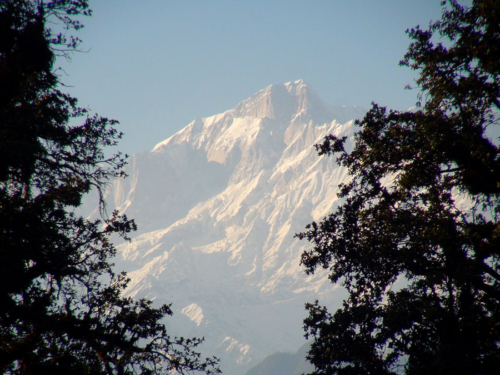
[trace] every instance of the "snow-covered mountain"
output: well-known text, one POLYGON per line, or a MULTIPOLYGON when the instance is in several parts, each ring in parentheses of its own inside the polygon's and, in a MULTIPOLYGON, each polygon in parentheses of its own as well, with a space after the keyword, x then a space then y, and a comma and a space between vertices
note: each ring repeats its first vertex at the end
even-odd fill
POLYGON ((300 265, 300 254, 310 245, 293 237, 310 222, 322 218, 338 206, 337 185, 348 177, 345 169, 337 166, 332 158, 319 157, 313 146, 327 134, 352 137, 353 121, 345 122, 348 117, 358 118, 364 115, 359 108, 329 107, 302 80, 283 84, 271 85, 238 105, 235 109, 207 118, 197 119, 173 136, 158 144, 152 151, 133 155, 128 168, 129 179, 116 181, 108 197, 108 205, 135 219, 139 226, 139 232, 132 242, 121 244, 117 266, 127 270, 132 280, 126 294, 137 297, 147 297, 159 303, 173 303, 174 316, 165 322, 174 335, 205 337, 206 341, 201 350, 203 355, 216 355, 222 359, 221 368, 225 374, 236 375, 243 374, 266 356, 278 351, 296 351, 303 343, 302 319, 306 316, 303 304, 319 298, 323 304, 339 305, 343 292, 330 284, 322 272, 307 277, 300 265))

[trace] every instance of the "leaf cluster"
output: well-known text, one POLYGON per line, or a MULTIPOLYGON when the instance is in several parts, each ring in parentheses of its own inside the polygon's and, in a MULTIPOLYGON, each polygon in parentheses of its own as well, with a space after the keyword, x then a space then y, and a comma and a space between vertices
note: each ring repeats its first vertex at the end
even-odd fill
POLYGON ((108 183, 115 178, 125 177, 122 170, 127 155, 104 156, 103 148, 115 144, 122 136, 115 128, 117 121, 90 114, 88 110, 78 107, 77 100, 59 90, 60 81, 53 71, 54 58, 61 51, 75 51, 78 39, 54 33, 46 26, 49 20, 59 19, 67 30, 82 28, 76 17, 91 14, 86 0, 29 1, 25 0, 0 1, 0 372, 7 374, 156 374, 174 372, 204 371, 208 374, 220 372, 215 358, 202 359, 195 349, 203 340, 170 337, 161 319, 172 314, 170 306, 153 307, 150 300, 135 301, 121 296, 128 283, 127 275, 115 273, 110 260, 117 252, 109 237, 114 234, 125 237, 137 228, 134 222, 116 211, 102 220, 90 221, 78 216, 73 209, 81 204, 82 197, 92 189, 96 189, 102 199, 108 183))
POLYGON ((497 126, 500 92, 500 2, 487 0, 477 0, 469 8, 449 0, 449 8, 444 8, 441 20, 431 24, 428 30, 412 29, 407 32, 413 40, 402 63, 419 72, 420 101, 416 111, 390 111, 375 104, 362 120, 356 123, 362 128, 355 136, 355 148, 349 153, 344 150, 344 140, 329 135, 317 148, 320 154, 336 154, 338 163, 348 169, 352 179, 339 187, 339 195, 346 202, 319 223, 313 222, 297 237, 311 241, 313 248, 303 253, 302 263, 309 274, 319 267, 327 269, 332 282, 341 282, 350 295, 333 315, 317 303, 306 305, 310 315, 305 321, 306 336, 315 337, 308 359, 316 366, 316 374, 423 374, 495 374, 500 366, 500 226, 499 220, 500 160, 498 144, 486 134, 486 129, 497 126), (436 34, 448 44, 433 42, 436 34))

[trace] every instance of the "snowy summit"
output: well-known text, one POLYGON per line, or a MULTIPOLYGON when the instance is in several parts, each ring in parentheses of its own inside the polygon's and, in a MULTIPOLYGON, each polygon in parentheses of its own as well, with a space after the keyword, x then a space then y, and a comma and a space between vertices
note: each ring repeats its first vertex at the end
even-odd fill
POLYGON ((309 245, 293 237, 313 220, 319 220, 337 207, 337 185, 347 178, 347 171, 337 166, 332 158, 319 157, 313 146, 328 134, 352 137, 353 122, 346 119, 363 117, 360 108, 329 107, 303 80, 281 84, 274 84, 260 91, 231 110, 211 117, 196 119, 176 134, 156 146, 152 151, 133 155, 128 168, 129 179, 116 181, 107 198, 109 208, 116 208, 138 222, 139 231, 133 242, 119 245, 120 255, 116 262, 119 268, 127 269, 132 280, 127 291, 129 296, 150 298, 159 303, 171 303, 175 315, 165 323, 174 335, 205 337, 206 341, 200 349, 204 356, 215 355, 221 358, 221 367, 224 373, 234 375, 243 374, 266 356, 277 351, 296 351, 303 343, 302 320, 306 315, 303 303, 319 298, 326 304, 337 305, 341 300, 340 291, 330 284, 322 272, 307 277, 299 265, 301 252, 309 245))

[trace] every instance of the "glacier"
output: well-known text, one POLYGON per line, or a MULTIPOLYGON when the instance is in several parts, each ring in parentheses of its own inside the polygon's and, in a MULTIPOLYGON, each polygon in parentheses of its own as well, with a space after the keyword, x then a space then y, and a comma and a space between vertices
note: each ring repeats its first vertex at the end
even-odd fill
POLYGON ((329 307, 339 306, 345 294, 341 288, 330 283, 324 270, 307 276, 300 265, 300 255, 310 245, 293 237, 310 222, 320 220, 340 204, 337 185, 348 180, 348 172, 331 158, 318 156, 314 146, 328 134, 348 137, 347 147, 351 144, 355 127, 353 119, 363 117, 364 111, 357 107, 334 107, 326 104, 310 86, 301 80, 268 86, 233 109, 211 117, 196 119, 173 136, 157 144, 152 151, 132 155, 126 170, 128 178, 115 181, 105 197, 109 209, 117 209, 137 222, 139 229, 131 241, 119 244, 116 267, 127 271, 131 280, 126 292, 128 296, 153 299, 155 304, 170 303, 175 314, 164 322, 172 335, 205 337, 205 343, 199 348, 203 355, 221 357, 221 368, 224 374, 241 375, 273 352, 294 352, 305 343, 302 321, 306 315, 304 304, 318 299, 329 307))

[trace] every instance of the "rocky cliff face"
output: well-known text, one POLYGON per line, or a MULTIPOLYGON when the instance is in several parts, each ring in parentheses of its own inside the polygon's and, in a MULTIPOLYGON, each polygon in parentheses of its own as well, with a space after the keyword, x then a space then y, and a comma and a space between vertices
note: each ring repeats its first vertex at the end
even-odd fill
POLYGON ((108 197, 108 204, 135 219, 141 229, 133 241, 119 246, 118 268, 127 269, 132 280, 126 294, 136 297, 147 297, 159 303, 173 303, 174 317, 167 320, 166 324, 174 335, 206 337, 206 342, 201 349, 203 354, 220 356, 223 373, 234 375, 242 374, 269 354, 278 351, 296 351, 303 343, 302 320, 305 316, 304 303, 319 298, 324 304, 338 305, 342 298, 340 290, 330 284, 322 272, 307 277, 300 266, 300 254, 309 245, 294 238, 309 222, 321 219, 338 206, 337 185, 348 178, 347 171, 336 165, 333 158, 319 157, 313 146, 327 134, 352 137, 353 122, 339 122, 350 116, 359 117, 363 115, 358 108, 333 108, 326 105, 313 90, 301 81, 269 86, 233 109, 212 117, 197 119, 175 135, 160 143, 150 152, 133 155, 128 168, 129 179, 117 181, 108 197))

